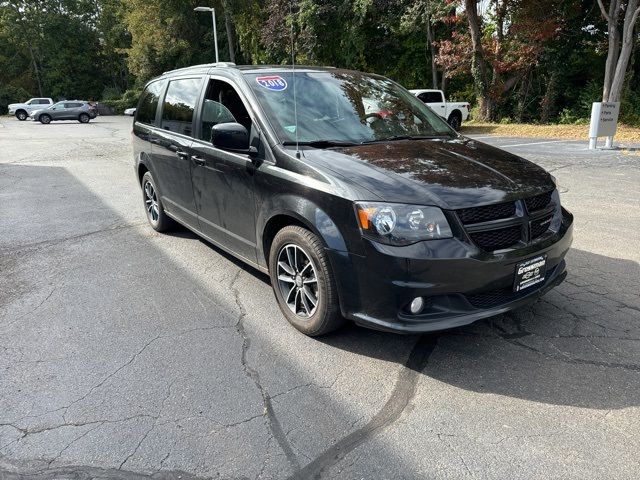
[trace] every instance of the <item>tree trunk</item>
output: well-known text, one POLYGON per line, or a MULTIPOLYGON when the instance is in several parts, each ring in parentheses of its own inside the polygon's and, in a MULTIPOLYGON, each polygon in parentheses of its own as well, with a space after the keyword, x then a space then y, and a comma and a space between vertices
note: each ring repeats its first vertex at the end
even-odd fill
POLYGON ((232 63, 236 63, 236 55, 235 51, 236 41, 236 33, 234 21, 230 10, 228 1, 223 1, 222 4, 223 4, 225 21, 226 30, 228 43, 230 60, 232 63))
POLYGON ((605 68, 602 102, 619 102, 621 97, 630 58, 633 47, 635 26, 640 14, 639 0, 628 0, 624 6, 621 0, 610 0, 609 9, 605 9, 603 0, 597 0, 603 17, 607 21, 609 42, 607 58, 605 68), (623 5, 625 13, 621 32, 618 26, 623 5))
POLYGON ((474 81, 475 88, 480 107, 479 120, 491 120, 493 117, 493 103, 490 94, 489 68, 484 57, 481 40, 482 35, 477 10, 477 4, 476 0, 465 0, 465 7, 467 15, 473 51, 471 69, 474 81))
POLYGON ((436 60, 436 52, 434 44, 434 39, 431 22, 430 16, 427 20, 427 42, 428 40, 431 56, 431 62, 432 84, 432 88, 437 89, 438 87, 438 74, 436 60))
POLYGON ((622 42, 612 82, 608 100, 610 102, 619 102, 621 98, 623 88, 630 57, 633 48, 635 24, 637 21, 640 10, 638 7, 638 0, 629 0, 625 14, 622 35, 622 42))
POLYGON ((605 75, 603 87, 603 102, 609 101, 609 98, 611 86, 619 53, 619 31, 617 27, 620 9, 620 0, 611 0, 607 15, 606 16, 603 8, 603 15, 607 21, 608 27, 608 51, 605 68, 605 75))
POLYGON ((554 68, 551 74, 546 90, 545 94, 541 102, 540 122, 547 125, 554 113, 553 109, 555 104, 557 93, 558 76, 558 71, 554 68))

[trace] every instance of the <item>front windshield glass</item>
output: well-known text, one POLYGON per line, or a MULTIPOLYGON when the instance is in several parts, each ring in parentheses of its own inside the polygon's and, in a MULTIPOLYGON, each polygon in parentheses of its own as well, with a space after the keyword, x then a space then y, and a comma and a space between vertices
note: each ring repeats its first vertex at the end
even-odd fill
MULTIPOLYGON (((314 72, 296 71, 295 75, 297 103, 297 121, 298 139, 300 143, 318 142, 361 143, 407 138, 456 136, 455 132, 435 113, 405 89, 388 79, 355 72, 314 72)), ((293 97, 293 77, 290 70, 275 74, 247 73, 245 77, 252 88, 281 141, 285 143, 294 143, 296 139, 296 127, 293 97)))

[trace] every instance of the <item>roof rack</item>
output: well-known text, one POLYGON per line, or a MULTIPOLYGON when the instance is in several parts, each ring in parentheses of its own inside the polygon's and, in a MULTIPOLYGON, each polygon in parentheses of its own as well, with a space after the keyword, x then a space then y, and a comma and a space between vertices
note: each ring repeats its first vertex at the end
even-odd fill
POLYGON ((168 71, 163 72, 163 75, 183 71, 195 69, 200 68, 225 67, 233 67, 237 65, 232 62, 218 62, 216 63, 202 64, 185 67, 168 71))

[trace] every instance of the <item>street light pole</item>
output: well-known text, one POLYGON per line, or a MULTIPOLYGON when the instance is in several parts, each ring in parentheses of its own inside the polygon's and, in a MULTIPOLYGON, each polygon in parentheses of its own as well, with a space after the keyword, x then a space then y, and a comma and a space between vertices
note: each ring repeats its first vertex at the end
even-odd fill
POLYGON ((216 63, 219 63, 218 47, 217 36, 217 29, 216 24, 215 9, 211 7, 196 7, 193 11, 200 12, 206 12, 210 11, 212 13, 213 33, 214 38, 215 58, 216 63))

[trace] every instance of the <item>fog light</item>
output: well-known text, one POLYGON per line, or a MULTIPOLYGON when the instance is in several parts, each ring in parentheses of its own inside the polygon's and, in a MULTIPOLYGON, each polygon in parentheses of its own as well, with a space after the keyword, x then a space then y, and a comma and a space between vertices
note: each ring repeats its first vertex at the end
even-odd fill
POLYGON ((423 309, 425 303, 423 297, 416 297, 411 303, 409 309, 411 313, 415 315, 420 313, 423 309))

